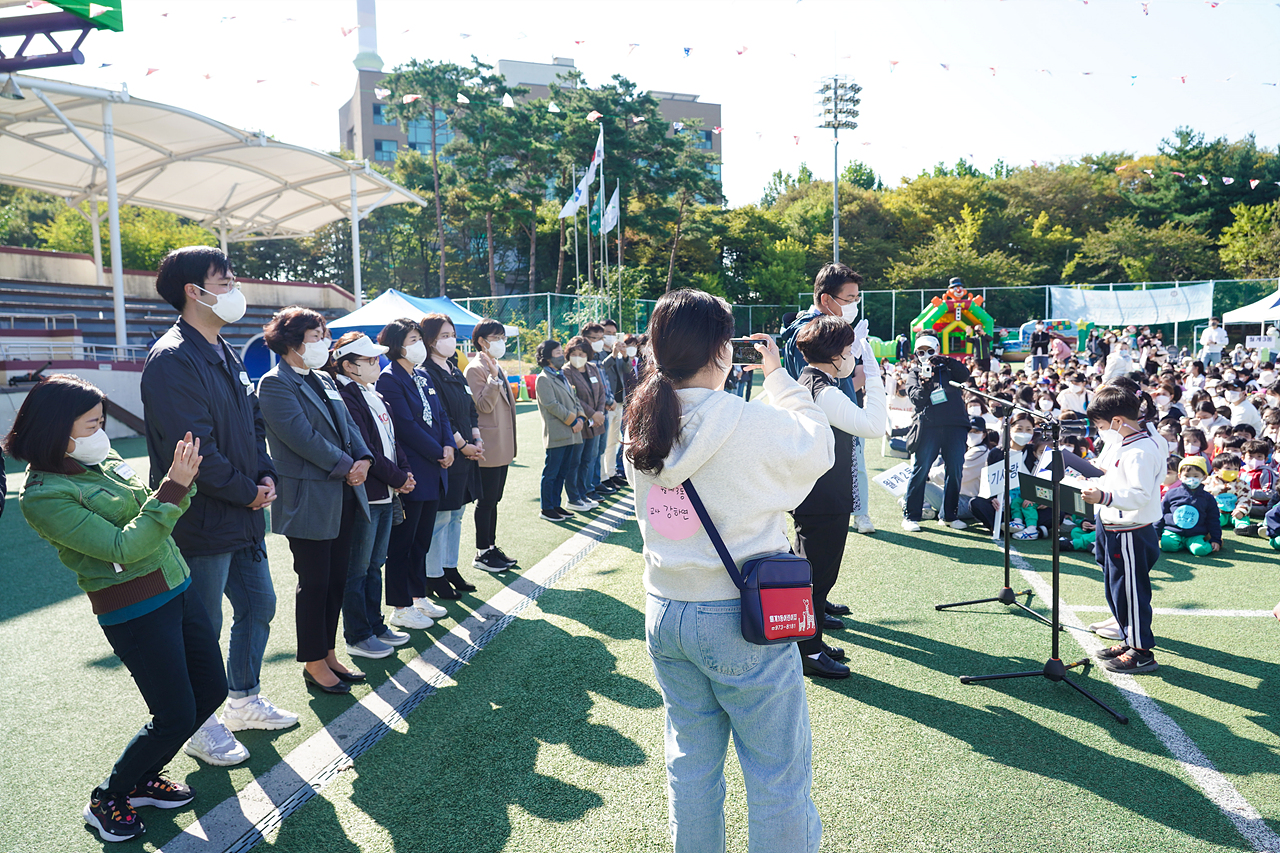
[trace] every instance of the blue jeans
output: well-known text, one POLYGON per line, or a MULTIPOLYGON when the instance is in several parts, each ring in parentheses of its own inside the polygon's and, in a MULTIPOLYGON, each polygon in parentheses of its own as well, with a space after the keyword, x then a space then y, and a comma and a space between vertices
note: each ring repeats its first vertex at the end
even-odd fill
POLYGON ((599 462, 605 436, 603 433, 594 437, 584 439, 580 459, 576 469, 571 470, 566 486, 571 500, 584 499, 599 483, 599 462))
POLYGON ((1032 355, 1030 358, 1031 369, 1037 371, 1049 368, 1050 356, 1046 355, 1032 355))
POLYGON ((724 765, 731 734, 743 772, 748 801, 749 849, 753 853, 817 853, 822 825, 810 795, 812 779, 810 725, 799 651, 793 644, 758 646, 742 640, 739 600, 683 602, 648 595, 646 606, 646 641, 666 710, 665 750, 667 766, 670 832, 676 853, 714 853, 725 850, 724 765))
POLYGON ((242 698, 258 694, 261 689, 260 678, 262 661, 276 609, 276 599, 264 543, 259 543, 228 553, 185 558, 191 573, 191 589, 195 591, 208 613, 215 636, 220 636, 222 624, 222 596, 226 596, 231 602, 233 616, 227 661, 228 695, 232 698, 242 698))
POLYGON ((426 577, 431 578, 439 578, 444 576, 443 567, 457 568, 458 562, 463 518, 465 514, 465 506, 454 510, 438 510, 436 515, 431 545, 426 557, 426 577))
MULTIPOLYGON (((944 489, 931 482, 926 482, 925 489, 925 499, 936 508, 940 508, 944 502, 944 489)), ((975 518, 970 506, 970 496, 961 494, 959 498, 956 518, 967 521, 975 518)))
POLYGON ((917 522, 921 520, 926 485, 929 471, 940 453, 945 467, 943 504, 938 508, 940 519, 948 521, 957 519, 959 493, 967 432, 963 426, 930 426, 921 428, 906 499, 905 518, 917 522))
POLYGON ((360 512, 355 515, 350 558, 342 606, 343 630, 346 643, 353 645, 385 632, 387 628, 381 611, 382 589, 382 568, 386 560, 392 523, 392 503, 382 504, 369 504, 370 520, 366 521, 360 512))
POLYGON ((1221 363, 1222 351, 1214 352, 1205 351, 1202 361, 1206 366, 1221 363))
MULTIPOLYGON (((582 443, 547 449, 541 480, 541 509, 546 510, 561 507, 561 498, 571 471, 575 470, 580 461, 582 452, 582 443)), ((571 501, 576 497, 570 488, 569 497, 571 501)))

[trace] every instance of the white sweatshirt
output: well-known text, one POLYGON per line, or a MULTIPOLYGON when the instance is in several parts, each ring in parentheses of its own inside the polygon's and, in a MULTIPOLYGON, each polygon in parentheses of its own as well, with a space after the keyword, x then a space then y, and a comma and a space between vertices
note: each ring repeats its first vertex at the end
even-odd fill
POLYGON ((875 438, 885 434, 887 425, 887 398, 885 389, 878 377, 868 377, 864 387, 864 407, 860 407, 837 387, 827 386, 820 391, 816 400, 833 427, 856 437, 875 438))
POLYGON ((1161 518, 1161 500, 1159 488, 1167 472, 1167 455, 1163 440, 1158 441, 1144 430, 1126 437, 1117 447, 1108 442, 1095 464, 1105 473, 1092 482, 1104 493, 1103 500, 1096 508, 1098 518, 1106 528, 1113 530, 1138 528, 1156 522, 1161 518))
POLYGON ((682 601, 737 600, 739 593, 683 493, 679 486, 690 477, 714 524, 738 566, 754 555, 789 550, 784 517, 807 497, 817 479, 834 465, 834 435, 828 420, 807 389, 788 376, 785 370, 776 370, 763 381, 770 403, 751 402, 719 390, 696 388, 677 391, 682 409, 682 427, 676 443, 657 476, 638 471, 624 453, 627 478, 635 487, 636 513, 644 545, 644 589, 655 596, 682 601), (686 512, 693 524, 685 527, 671 525, 671 516, 683 517, 686 512))

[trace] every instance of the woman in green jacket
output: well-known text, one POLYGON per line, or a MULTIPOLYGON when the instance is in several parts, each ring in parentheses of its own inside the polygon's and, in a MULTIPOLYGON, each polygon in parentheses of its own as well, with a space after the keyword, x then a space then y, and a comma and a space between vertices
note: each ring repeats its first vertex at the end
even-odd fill
POLYGON ((179 808, 193 800, 190 787, 160 775, 185 742, 227 696, 227 683, 217 638, 206 610, 190 588, 189 570, 169 533, 188 506, 200 463, 199 442, 189 433, 176 446, 168 476, 154 493, 112 448, 104 430, 104 393, 74 375, 55 374, 30 390, 3 445, 10 455, 29 464, 18 502, 30 526, 57 549, 60 560, 74 572, 112 649, 133 677, 152 715, 116 761, 109 776, 92 793, 82 817, 106 841, 127 841, 145 832, 135 807, 179 808))

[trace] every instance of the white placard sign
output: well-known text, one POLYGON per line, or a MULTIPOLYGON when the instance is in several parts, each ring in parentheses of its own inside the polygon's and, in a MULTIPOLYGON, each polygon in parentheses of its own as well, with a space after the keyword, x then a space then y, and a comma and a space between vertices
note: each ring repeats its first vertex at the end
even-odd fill
POLYGON ((1271 346, 1272 342, 1272 338, 1267 335, 1248 335, 1245 340, 1245 345, 1247 349, 1258 349, 1271 346))
POLYGON ((902 497, 906 495, 912 471, 912 466, 910 462, 903 462, 877 475, 872 479, 896 497, 902 497))
POLYGON ((1003 497, 1005 473, 1003 460, 997 463, 985 466, 979 479, 979 487, 978 496, 984 498, 1003 497))

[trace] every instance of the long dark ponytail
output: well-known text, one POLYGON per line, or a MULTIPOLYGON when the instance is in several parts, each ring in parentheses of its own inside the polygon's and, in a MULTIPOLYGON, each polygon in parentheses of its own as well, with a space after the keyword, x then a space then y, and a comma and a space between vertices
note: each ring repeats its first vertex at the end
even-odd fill
POLYGON ((626 454, 637 469, 649 474, 660 473, 679 434, 681 411, 675 384, 686 382, 722 354, 726 342, 734 335, 734 321, 731 312, 723 301, 703 291, 687 289, 666 293, 656 303, 648 329, 651 357, 646 360, 640 382, 628 404, 627 417, 628 444, 626 454))

